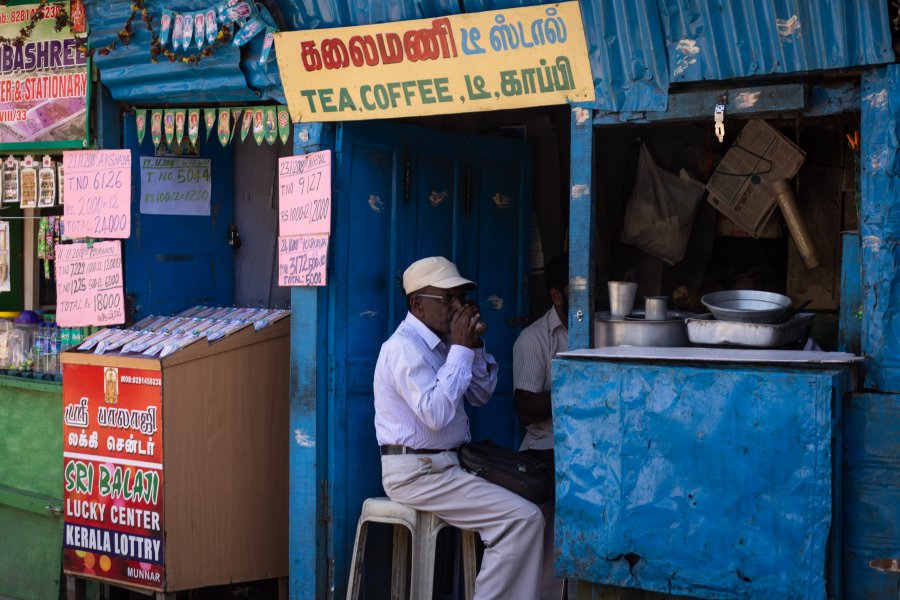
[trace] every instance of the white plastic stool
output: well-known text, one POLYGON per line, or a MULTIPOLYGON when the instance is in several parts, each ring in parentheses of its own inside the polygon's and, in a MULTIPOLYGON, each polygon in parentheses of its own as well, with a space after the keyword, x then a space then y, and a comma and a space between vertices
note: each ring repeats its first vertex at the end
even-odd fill
MULTIPOLYGON (((413 600, 430 600, 432 596, 436 541, 438 533, 447 523, 432 513, 417 510, 395 502, 386 497, 365 499, 358 524, 351 566, 347 596, 348 600, 358 600, 363 568, 368 522, 393 524, 393 547, 391 585, 391 600, 406 600, 407 555, 408 539, 401 527, 408 529, 412 540, 412 560, 410 590, 413 600)), ((466 600, 473 600, 476 565, 474 531, 460 530, 463 561, 465 596, 466 600)))

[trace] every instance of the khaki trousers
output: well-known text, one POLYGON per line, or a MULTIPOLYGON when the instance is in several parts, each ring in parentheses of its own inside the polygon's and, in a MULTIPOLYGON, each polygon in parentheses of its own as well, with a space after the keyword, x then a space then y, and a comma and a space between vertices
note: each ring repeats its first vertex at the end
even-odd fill
POLYGON ((463 529, 477 531, 486 547, 475 587, 475 600, 538 600, 542 567, 544 518, 536 505, 513 493, 461 469, 455 451, 429 455, 398 455, 382 456, 382 482, 386 493, 393 500, 416 509, 434 513, 451 525, 463 529))

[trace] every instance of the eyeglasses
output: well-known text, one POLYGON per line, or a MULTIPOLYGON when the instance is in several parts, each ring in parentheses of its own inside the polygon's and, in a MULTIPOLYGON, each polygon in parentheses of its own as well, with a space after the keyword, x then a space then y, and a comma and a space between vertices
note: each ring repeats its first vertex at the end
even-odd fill
POLYGON ((460 293, 440 295, 422 293, 415 296, 429 298, 439 300, 446 306, 452 306, 457 300, 461 304, 466 304, 468 301, 468 295, 464 293, 460 293))

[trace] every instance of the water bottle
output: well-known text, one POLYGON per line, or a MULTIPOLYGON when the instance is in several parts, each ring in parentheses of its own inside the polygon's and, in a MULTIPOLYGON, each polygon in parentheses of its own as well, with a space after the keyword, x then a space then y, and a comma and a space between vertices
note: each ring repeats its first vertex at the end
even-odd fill
POLYGON ((44 329, 43 325, 39 325, 34 332, 32 347, 31 366, 29 370, 36 372, 40 372, 42 369, 42 351, 44 335, 44 329))
POLYGON ((50 358, 49 373, 58 374, 61 372, 60 365, 60 329, 55 323, 52 327, 50 341, 50 350, 49 354, 50 358))

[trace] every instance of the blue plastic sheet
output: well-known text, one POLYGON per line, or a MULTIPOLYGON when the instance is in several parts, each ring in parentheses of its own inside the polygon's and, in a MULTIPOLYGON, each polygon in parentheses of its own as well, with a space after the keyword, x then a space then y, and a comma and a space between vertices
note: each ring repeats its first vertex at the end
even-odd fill
POLYGON ((706 598, 824 598, 828 532, 831 523, 832 495, 831 433, 833 372, 735 367, 726 368, 616 363, 577 359, 556 359, 553 366, 553 384, 557 490, 556 521, 556 572, 591 582, 706 598))

